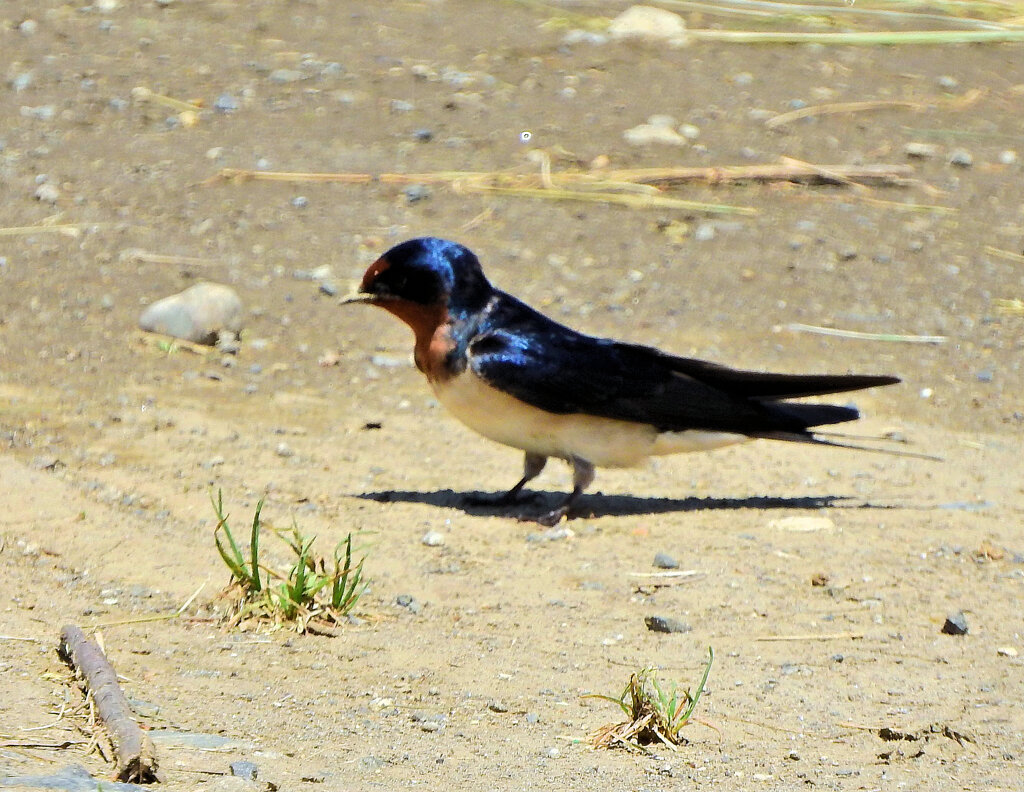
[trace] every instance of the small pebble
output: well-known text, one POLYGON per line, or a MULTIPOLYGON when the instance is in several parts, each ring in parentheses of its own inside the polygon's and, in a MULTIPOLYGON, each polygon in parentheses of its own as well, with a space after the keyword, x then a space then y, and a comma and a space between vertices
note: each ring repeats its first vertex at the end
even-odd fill
POLYGON ((976 377, 977 381, 983 383, 991 383, 993 380, 994 374, 991 369, 984 369, 979 371, 976 377))
POLYGON ((278 443, 275 450, 276 455, 283 458, 288 458, 294 456, 295 452, 284 441, 278 443))
POLYGON ((39 186, 34 193, 34 198, 43 203, 56 204, 60 197, 60 190, 55 186, 48 183, 44 183, 39 186))
POLYGON ((997 654, 1000 656, 1014 658, 1018 656, 1018 651, 1016 648, 1009 646, 997 648, 997 654))
POLYGON ((937 80, 938 86, 945 90, 954 90, 960 85, 957 79, 949 75, 942 75, 937 80))
POLYGON ((426 546, 433 547, 443 546, 445 542, 445 536, 440 532, 434 530, 430 530, 421 537, 421 543, 426 546))
POLYGON ((306 75, 301 71, 289 69, 275 69, 268 76, 269 81, 283 84, 292 83, 303 80, 306 75))
POLYGON ((393 99, 390 104, 391 113, 403 113, 410 112, 415 109, 415 105, 411 102, 403 100, 393 99))
POLYGON ((491 711, 497 713, 507 713, 509 709, 507 705, 499 700, 493 700, 488 703, 487 708, 491 711))
POLYGON ((338 294, 338 287, 331 281, 320 281, 318 287, 318 291, 326 296, 333 297, 338 294))
POLYGON ((963 168, 970 168, 973 164, 973 157, 971 153, 965 149, 961 148, 951 151, 949 158, 949 163, 952 165, 963 168))
POLYGON ((424 184, 411 184, 403 189, 403 193, 408 203, 413 204, 430 197, 430 191, 424 184))
POLYGON ((214 104, 216 110, 223 113, 230 113, 238 110, 240 105, 238 101, 232 94, 225 93, 218 96, 214 104))
POLYGON ((644 619, 645 624, 649 631, 665 633, 683 633, 691 631, 691 626, 671 617, 655 616, 649 616, 644 619))
POLYGON ((679 568, 679 564, 677 560, 670 555, 663 552, 657 552, 654 558, 653 565, 658 568, 670 570, 679 568))
POLYGON ((560 756, 560 752, 559 748, 553 746, 548 748, 545 752, 546 757, 552 759, 558 758, 560 756))
POLYGON ((545 531, 538 533, 531 533, 527 535, 526 540, 530 542, 540 543, 547 542, 558 541, 571 538, 575 536, 575 532, 568 527, 556 526, 545 531))
POLYGON ((232 775, 250 781, 256 781, 258 776, 258 768, 255 763, 247 761, 237 761, 231 763, 229 766, 232 775))
POLYGON ((688 144, 688 139, 670 126, 651 123, 646 123, 630 128, 623 132, 623 137, 627 143, 637 146, 656 145, 665 145, 684 146, 688 144))
POLYGON ((969 629, 965 615, 962 611, 947 616, 941 630, 943 634, 959 636, 967 634, 969 629))
POLYGON ((714 239, 716 235, 716 229, 713 223, 705 222, 699 224, 693 232, 693 237, 695 241, 702 242, 710 241, 714 239))
POLYGON ((11 78, 10 85, 17 94, 28 88, 32 81, 33 77, 32 72, 23 72, 11 78))
POLYGON ((413 138, 420 142, 428 142, 432 140, 434 135, 432 130, 425 128, 421 128, 413 131, 413 138))
POLYGON ((922 142, 912 142, 907 143, 904 147, 904 152, 908 157, 919 158, 931 158, 937 156, 940 150, 938 145, 922 142))
POLYGON ((29 36, 34 35, 38 29, 38 23, 32 19, 24 19, 18 26, 18 30, 22 35, 29 36))
POLYGON ((19 113, 24 117, 32 118, 36 120, 47 121, 52 120, 56 114, 55 106, 51 105, 44 105, 35 107, 22 106, 19 113))
POLYGON ((574 29, 567 32, 562 40, 563 44, 571 46, 577 44, 587 44, 597 46, 605 45, 608 41, 608 37, 602 33, 578 29, 574 29))
POLYGON ((1014 150, 1008 149, 1000 152, 998 156, 998 161, 1003 165, 1011 165, 1017 162, 1018 156, 1017 152, 1014 150))
POLYGON ((304 196, 295 196, 291 201, 291 205, 296 208, 302 209, 308 207, 308 199, 304 196))

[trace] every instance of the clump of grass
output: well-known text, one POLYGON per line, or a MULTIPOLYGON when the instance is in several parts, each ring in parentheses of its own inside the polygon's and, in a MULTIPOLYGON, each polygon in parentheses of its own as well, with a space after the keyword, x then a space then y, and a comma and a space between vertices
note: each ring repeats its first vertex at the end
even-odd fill
POLYGON ((236 625, 251 619, 280 626, 289 625, 301 632, 321 632, 341 622, 354 608, 368 586, 362 575, 365 556, 353 565, 351 532, 336 546, 330 560, 313 553, 314 536, 305 536, 294 521, 290 533, 286 536, 260 520, 264 500, 258 502, 250 528, 248 555, 244 553, 231 530, 223 506, 222 491, 210 499, 218 522, 213 532, 216 548, 232 576, 227 590, 236 595, 238 603, 231 621, 236 625), (295 558, 287 573, 282 574, 261 563, 261 544, 265 529, 283 541, 295 558))
POLYGON ((645 751, 647 745, 660 744, 672 749, 686 741, 680 732, 691 720, 699 699, 704 691, 714 658, 713 648, 708 648, 708 660, 694 694, 687 689, 680 692, 676 682, 670 683, 666 689, 658 679, 653 668, 644 668, 634 673, 618 698, 599 694, 590 695, 616 703, 627 716, 627 721, 603 725, 590 734, 590 742, 596 748, 608 748, 620 745, 645 751))

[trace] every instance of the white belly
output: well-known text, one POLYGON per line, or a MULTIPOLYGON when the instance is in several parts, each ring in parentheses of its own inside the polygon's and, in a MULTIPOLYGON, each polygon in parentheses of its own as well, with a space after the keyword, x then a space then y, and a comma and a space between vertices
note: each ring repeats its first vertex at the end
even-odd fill
POLYGON ((651 425, 579 414, 556 415, 531 406, 485 384, 472 371, 468 371, 446 382, 433 382, 432 387, 437 398, 455 417, 471 429, 496 442, 536 454, 566 459, 577 456, 599 467, 629 467, 640 463, 650 456, 711 449, 748 440, 747 436, 732 433, 691 430, 679 432, 659 432, 651 425))

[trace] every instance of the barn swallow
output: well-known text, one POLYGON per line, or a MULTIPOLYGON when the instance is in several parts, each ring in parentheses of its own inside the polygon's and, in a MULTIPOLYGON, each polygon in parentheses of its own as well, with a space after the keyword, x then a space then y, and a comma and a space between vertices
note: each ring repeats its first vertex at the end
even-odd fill
POLYGON ((458 420, 484 437, 526 452, 522 478, 494 504, 514 504, 526 484, 541 472, 549 456, 566 460, 573 469, 573 489, 555 509, 532 519, 550 527, 565 517, 595 477, 595 467, 631 467, 652 456, 711 449, 758 438, 847 447, 817 436, 814 427, 856 420, 860 415, 854 407, 823 404, 793 403, 788 399, 851 391, 900 382, 894 376, 777 374, 738 370, 702 360, 678 357, 650 347, 585 335, 548 318, 512 296, 490 285, 475 254, 458 243, 430 237, 408 240, 390 249, 367 268, 356 294, 342 300, 380 306, 406 323, 414 332, 414 360, 438 399, 458 420))

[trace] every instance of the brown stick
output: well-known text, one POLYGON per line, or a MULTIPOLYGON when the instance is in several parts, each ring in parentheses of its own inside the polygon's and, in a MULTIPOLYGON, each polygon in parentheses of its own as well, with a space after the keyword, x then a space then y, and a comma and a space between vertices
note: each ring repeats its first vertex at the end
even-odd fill
POLYGON ((145 783, 157 780, 157 760, 153 743, 134 720, 130 707, 119 686, 116 673, 96 643, 86 637, 79 627, 67 624, 61 631, 59 653, 82 679, 84 689, 92 694, 101 721, 110 737, 115 752, 119 781, 145 783))

